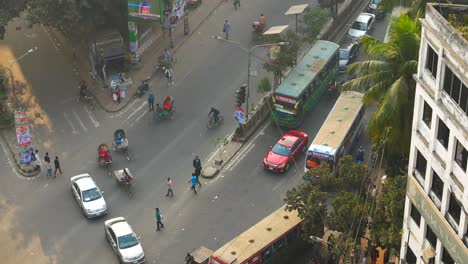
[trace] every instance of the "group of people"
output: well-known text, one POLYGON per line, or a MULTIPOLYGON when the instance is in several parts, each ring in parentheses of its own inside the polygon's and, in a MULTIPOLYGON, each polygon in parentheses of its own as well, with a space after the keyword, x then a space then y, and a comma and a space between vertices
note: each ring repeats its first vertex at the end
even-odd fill
MULTIPOLYGON (((46 152, 44 158, 46 171, 46 175, 47 177, 52 176, 52 169, 51 160, 48 152, 46 152)), ((57 155, 54 160, 54 165, 55 169, 53 177, 55 178, 58 171, 61 175, 62 173, 62 172, 59 159, 57 155)))

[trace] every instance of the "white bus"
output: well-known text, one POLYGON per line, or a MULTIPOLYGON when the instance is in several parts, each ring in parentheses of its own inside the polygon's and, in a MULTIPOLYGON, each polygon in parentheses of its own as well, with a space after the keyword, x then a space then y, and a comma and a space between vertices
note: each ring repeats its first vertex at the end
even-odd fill
POLYGON ((328 116, 308 149, 306 157, 305 168, 306 173, 312 168, 319 166, 323 162, 327 162, 334 174, 338 160, 349 152, 353 144, 355 138, 359 136, 363 128, 362 121, 365 109, 362 102, 363 94, 359 92, 351 91, 344 91, 340 95, 328 116))

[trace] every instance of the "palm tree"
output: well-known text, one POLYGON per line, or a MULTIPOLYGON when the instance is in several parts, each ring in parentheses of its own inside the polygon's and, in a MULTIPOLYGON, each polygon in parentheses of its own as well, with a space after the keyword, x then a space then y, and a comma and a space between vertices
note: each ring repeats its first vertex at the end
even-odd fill
POLYGON ((372 59, 367 61, 353 63, 347 71, 352 75, 357 75, 355 79, 347 82, 341 87, 345 90, 355 90, 365 92, 364 104, 377 103, 377 109, 369 121, 368 128, 369 135, 374 143, 385 142, 389 153, 407 155, 409 148, 411 133, 412 117, 415 89, 415 83, 413 76, 417 71, 420 40, 420 27, 418 23, 410 18, 406 13, 392 20, 389 32, 389 42, 385 43, 370 36, 366 36, 361 39, 362 47, 372 59))

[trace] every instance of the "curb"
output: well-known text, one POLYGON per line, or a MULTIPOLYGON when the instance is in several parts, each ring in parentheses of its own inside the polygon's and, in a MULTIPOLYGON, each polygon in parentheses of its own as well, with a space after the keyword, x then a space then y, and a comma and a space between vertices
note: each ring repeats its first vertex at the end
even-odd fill
POLYGON ((5 128, 2 128, 0 132, 0 136, 5 143, 13 159, 15 164, 15 168, 19 174, 20 173, 23 176, 27 178, 32 178, 39 175, 41 171, 41 169, 37 170, 32 171, 34 172, 29 172, 25 171, 21 168, 16 156, 7 141, 3 133, 5 128))

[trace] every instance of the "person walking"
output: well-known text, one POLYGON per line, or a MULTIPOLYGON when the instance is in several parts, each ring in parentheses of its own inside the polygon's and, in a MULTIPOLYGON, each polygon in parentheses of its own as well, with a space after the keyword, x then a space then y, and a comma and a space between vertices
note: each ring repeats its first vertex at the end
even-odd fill
POLYGON ((196 187, 197 182, 197 178, 193 173, 192 176, 190 180, 187 182, 191 183, 191 188, 194 192, 195 196, 197 194, 196 187))
POLYGON ((46 174, 47 178, 48 177, 52 176, 52 164, 51 166, 50 162, 45 162, 46 174))
POLYGON ((50 153, 46 152, 44 157, 44 161, 47 163, 50 163, 51 161, 49 155, 49 154, 50 153))
POLYGON ((167 184, 168 190, 166 195, 168 198, 169 194, 172 198, 173 196, 173 183, 171 179, 172 178, 168 178, 167 180, 167 184))
POLYGON ((119 88, 118 89, 117 87, 116 92, 117 103, 120 104, 121 100, 121 92, 119 88))
POLYGON ((202 167, 201 162, 198 156, 196 156, 193 161, 193 167, 196 169, 200 168, 201 169, 202 167))
POLYGON ((166 78, 168 82, 168 84, 169 86, 173 84, 173 72, 172 68, 168 67, 167 69, 166 67, 165 74, 166 78))
POLYGON ((235 10, 239 9, 237 8, 240 7, 240 0, 234 0, 233 3, 233 4, 235 8, 235 10))
POLYGON ((159 209, 160 208, 155 208, 156 212, 155 211, 155 216, 157 224, 157 228, 156 231, 160 231, 160 228, 163 228, 164 226, 162 222, 162 218, 163 218, 161 213, 159 209))
POLYGON ((56 176, 58 170, 62 176, 62 171, 60 165, 59 159, 58 156, 56 156, 54 162, 55 169, 54 174, 54 179, 56 176))
POLYGON ((153 111, 154 109, 154 101, 155 97, 153 93, 151 92, 149 92, 148 95, 148 101, 149 111, 153 111))
POLYGON ((225 20, 224 26, 223 27, 223 31, 225 34, 225 39, 227 40, 229 39, 229 35, 231 28, 231 24, 227 21, 229 20, 225 20))

